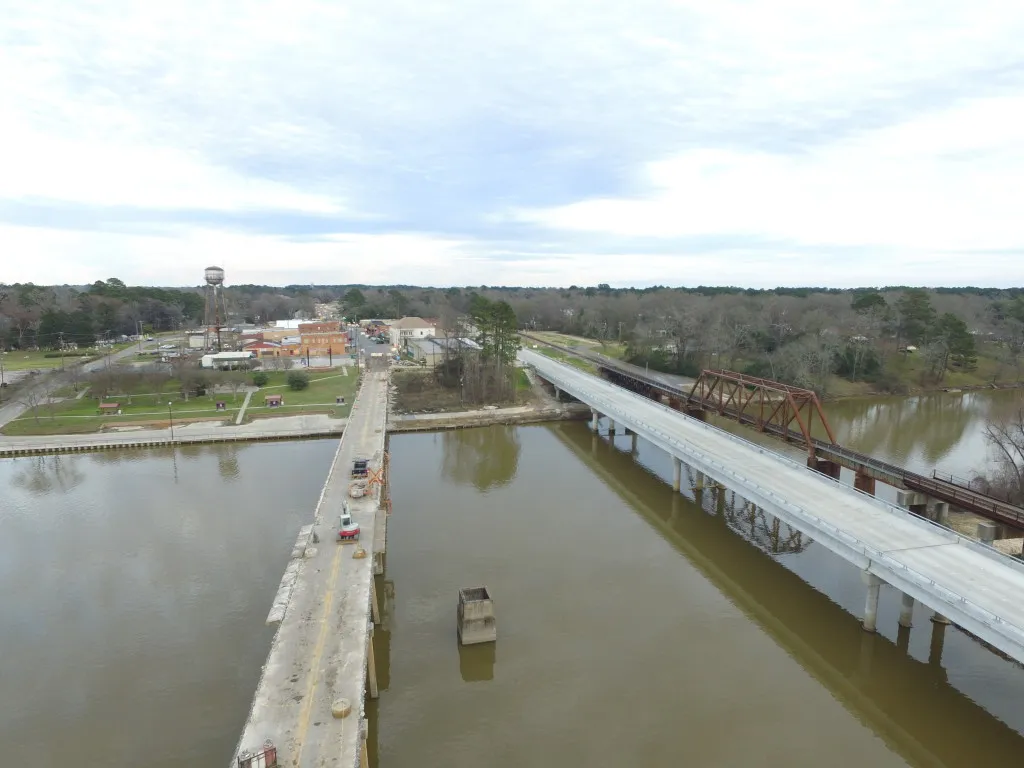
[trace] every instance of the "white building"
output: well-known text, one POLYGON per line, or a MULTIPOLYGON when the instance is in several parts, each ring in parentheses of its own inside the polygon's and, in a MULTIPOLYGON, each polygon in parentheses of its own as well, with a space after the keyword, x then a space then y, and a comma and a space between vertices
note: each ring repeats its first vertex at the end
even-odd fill
POLYGON ((232 368, 236 367, 240 364, 245 364, 250 362, 256 358, 255 353, 247 351, 228 351, 203 355, 201 359, 201 367, 209 369, 215 368, 222 369, 232 368))
POLYGON ((436 336, 436 327, 419 317, 405 317, 390 324, 390 340, 392 345, 400 349, 405 347, 408 342, 436 336))

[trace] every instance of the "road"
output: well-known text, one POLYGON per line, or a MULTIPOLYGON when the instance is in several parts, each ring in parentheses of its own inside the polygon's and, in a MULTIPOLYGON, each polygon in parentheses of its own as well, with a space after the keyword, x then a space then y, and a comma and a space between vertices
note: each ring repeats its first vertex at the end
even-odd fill
MULTIPOLYGON (((41 380, 26 389, 21 390, 13 396, 11 401, 0 407, 0 428, 20 416, 29 408, 20 401, 30 392, 43 398, 61 387, 74 383, 69 371, 60 372, 55 370, 54 372, 40 375, 41 380)), ((85 374, 93 372, 112 362, 117 362, 121 360, 138 354, 140 350, 138 345, 134 345, 128 348, 81 365, 80 371, 85 374)), ((168 339, 164 338, 142 343, 142 350, 152 349, 160 343, 169 343, 168 339)))
POLYGON ((865 580, 881 579, 956 623, 1020 662, 1024 662, 1024 609, 1019 598, 1024 592, 1024 564, 979 543, 917 517, 900 508, 842 484, 781 455, 567 365, 530 351, 522 351, 519 356, 544 378, 641 437, 736 492, 865 571, 865 580))

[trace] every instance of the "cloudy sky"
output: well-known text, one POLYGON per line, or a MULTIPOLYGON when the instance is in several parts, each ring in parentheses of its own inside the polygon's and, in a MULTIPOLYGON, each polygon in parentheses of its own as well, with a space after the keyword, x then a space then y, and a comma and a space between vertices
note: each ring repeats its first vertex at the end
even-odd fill
POLYGON ((516 0, 173 0, 0 0, 0 282, 79 283, 115 276, 133 284, 198 284, 207 264, 222 265, 230 283, 407 283, 437 285, 854 285, 922 284, 1021 285, 1024 279, 1024 4, 1018 0, 851 0, 840 4, 811 0, 516 0))

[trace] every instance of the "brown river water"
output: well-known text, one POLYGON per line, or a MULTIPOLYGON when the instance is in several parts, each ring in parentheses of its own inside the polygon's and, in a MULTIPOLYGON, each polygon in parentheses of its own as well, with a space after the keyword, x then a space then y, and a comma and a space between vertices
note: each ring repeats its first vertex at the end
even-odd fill
MULTIPOLYGON (((937 655, 928 618, 920 607, 910 637, 897 635, 898 593, 883 587, 877 636, 858 628, 864 590, 857 571, 807 539, 750 510, 733 494, 702 493, 702 506, 669 488, 669 458, 640 441, 637 458, 629 456, 630 437, 594 439, 585 422, 402 435, 391 438, 393 497, 383 619, 375 638, 381 694, 370 706, 370 759, 375 766, 933 766, 991 766, 1015 762, 1024 751, 1024 673, 950 626, 937 655), (494 646, 459 649, 455 636, 457 590, 487 584, 495 598, 499 638, 494 646)), ((5 764, 43 768, 71 765, 121 768, 227 765, 271 640, 264 621, 299 526, 309 519, 334 450, 333 440, 0 460, 0 746, 5 764)), ((988 465, 982 430, 986 419, 1013 406, 1014 393, 987 393, 828 404, 828 415, 842 443, 917 469, 969 474, 988 465)))

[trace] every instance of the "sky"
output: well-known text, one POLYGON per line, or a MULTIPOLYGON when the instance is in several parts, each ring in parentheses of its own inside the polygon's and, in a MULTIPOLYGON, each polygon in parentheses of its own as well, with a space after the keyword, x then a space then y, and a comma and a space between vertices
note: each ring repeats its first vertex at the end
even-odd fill
POLYGON ((851 0, 841 4, 807 0, 524 0, 485 3, 466 0, 180 0, 163 4, 129 0, 0 0, 0 283, 82 284, 115 276, 130 284, 197 285, 207 265, 224 267, 228 284, 609 285, 697 285, 786 286, 947 285, 1020 286, 1024 280, 1024 4, 1018 0, 851 0))

